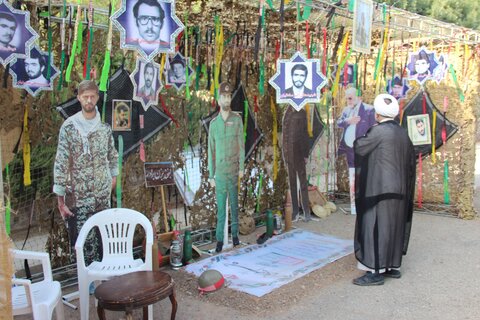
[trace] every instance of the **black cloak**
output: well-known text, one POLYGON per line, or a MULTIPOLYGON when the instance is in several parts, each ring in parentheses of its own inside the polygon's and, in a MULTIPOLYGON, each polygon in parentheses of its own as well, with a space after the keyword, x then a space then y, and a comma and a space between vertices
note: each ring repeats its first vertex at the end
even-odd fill
POLYGON ((355 184, 356 195, 355 200, 357 213, 354 242, 354 249, 357 260, 367 267, 376 270, 384 268, 400 268, 402 257, 407 251, 412 219, 416 171, 416 161, 414 147, 405 129, 392 120, 383 122, 370 128, 364 136, 356 139, 354 144, 356 185, 355 184))

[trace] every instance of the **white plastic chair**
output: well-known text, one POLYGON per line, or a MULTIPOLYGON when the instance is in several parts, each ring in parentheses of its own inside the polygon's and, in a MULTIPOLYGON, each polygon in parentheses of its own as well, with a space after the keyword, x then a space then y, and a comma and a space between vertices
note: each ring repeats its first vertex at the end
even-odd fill
MULTIPOLYGON (((89 287, 91 282, 101 280, 107 280, 112 277, 138 271, 152 270, 152 257, 153 229, 149 220, 141 213, 130 209, 120 208, 109 209, 96 213, 86 221, 79 234, 75 246, 77 262, 78 281, 80 304, 80 312, 81 320, 87 320, 89 315, 89 287), (103 250, 103 254, 102 261, 95 261, 86 267, 83 248, 88 234, 94 227, 98 227, 101 235, 103 250), (145 263, 140 259, 134 259, 133 254, 133 240, 135 228, 137 224, 141 225, 145 231, 146 238, 145 257, 145 263)), ((153 309, 149 308, 149 314, 151 314, 153 309)))
POLYGON ((58 281, 53 281, 50 259, 48 254, 43 252, 37 252, 17 250, 11 250, 14 259, 40 260, 43 268, 44 280, 34 283, 27 279, 22 279, 16 278, 12 279, 13 286, 11 290, 12 294, 12 315, 33 314, 33 320, 51 320, 54 309, 56 313, 56 320, 64 320, 64 312, 62 300, 61 286, 58 281))

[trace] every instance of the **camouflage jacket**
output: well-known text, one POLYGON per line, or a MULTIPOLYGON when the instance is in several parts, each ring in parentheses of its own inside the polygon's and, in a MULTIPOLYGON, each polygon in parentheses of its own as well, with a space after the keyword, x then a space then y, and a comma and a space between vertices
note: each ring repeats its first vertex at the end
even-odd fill
POLYGON ((225 122, 220 113, 210 122, 208 141, 208 162, 209 178, 214 178, 217 174, 232 175, 237 176, 239 172, 244 170, 245 144, 242 119, 237 113, 230 111, 225 122))
POLYGON ((60 196, 66 195, 67 206, 82 207, 88 206, 94 210, 110 207, 110 201, 112 178, 118 175, 118 154, 115 148, 112 133, 110 126, 100 121, 98 111, 96 117, 93 121, 94 125, 84 126, 86 122, 81 111, 66 120, 60 128, 58 145, 54 167, 54 183, 53 192, 60 196))

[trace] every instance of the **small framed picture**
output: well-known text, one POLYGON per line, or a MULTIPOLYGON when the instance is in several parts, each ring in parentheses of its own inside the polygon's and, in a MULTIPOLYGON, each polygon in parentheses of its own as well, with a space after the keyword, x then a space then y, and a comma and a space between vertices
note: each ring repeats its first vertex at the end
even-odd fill
POLYGON ((112 100, 112 127, 113 131, 131 131, 131 125, 132 105, 131 100, 112 100))
POLYGON ((373 4, 371 0, 355 0, 354 17, 353 26, 352 47, 355 51, 368 54, 370 53, 371 41, 371 37, 373 14, 373 4))
POLYGON ((432 144, 431 138, 431 134, 430 121, 429 114, 418 114, 420 115, 408 116, 407 118, 408 134, 414 146, 421 145, 432 144))

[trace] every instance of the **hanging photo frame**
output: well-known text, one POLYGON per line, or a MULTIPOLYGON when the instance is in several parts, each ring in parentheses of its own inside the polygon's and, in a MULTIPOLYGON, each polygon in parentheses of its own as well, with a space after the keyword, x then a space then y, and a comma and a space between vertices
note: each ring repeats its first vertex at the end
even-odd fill
POLYGON ((367 54, 370 54, 371 46, 372 20, 373 22, 373 2, 370 0, 356 0, 355 3, 353 24, 352 43, 352 49, 355 51, 367 54))
POLYGON ((121 100, 113 99, 112 102, 112 131, 131 131, 131 126, 132 120, 131 122, 132 112, 132 104, 131 100, 121 100))
POLYGON ((187 71, 188 73, 188 84, 190 84, 193 77, 194 70, 190 66, 188 62, 185 58, 181 53, 177 52, 174 56, 168 58, 169 60, 169 68, 165 70, 165 74, 166 84, 173 86, 179 91, 180 90, 187 85, 187 71))
POLYGON ((426 145, 431 144, 431 136, 430 123, 430 119, 428 114, 418 114, 420 115, 407 116, 408 134, 414 146, 421 145, 426 145))
POLYGON ((28 53, 27 57, 23 58, 17 58, 12 61, 9 71, 12 76, 13 87, 23 89, 33 96, 35 96, 42 91, 53 91, 53 81, 59 74, 59 70, 53 65, 53 56, 48 54, 48 52, 41 51, 38 46, 34 46, 28 53))
POLYGON ((140 102, 145 110, 147 110, 149 106, 158 104, 158 94, 162 88, 162 84, 160 80, 160 65, 152 61, 148 61, 141 58, 137 58, 136 63, 136 67, 130 76, 131 80, 134 85, 134 94, 133 99, 140 102))
POLYGON ((407 95, 411 88, 408 84, 408 82, 406 78, 402 78, 398 75, 394 75, 393 79, 389 79, 387 82, 387 92, 393 96, 398 100, 405 99, 407 95))
POLYGON ((30 25, 30 12, 15 9, 7 2, 9 1, 0 0, 0 63, 5 66, 16 58, 25 58, 28 54, 35 41, 39 36, 35 30, 30 25))
POLYGON ((301 52, 297 52, 289 59, 277 59, 277 72, 268 82, 276 89, 276 103, 287 103, 291 105, 298 111, 302 109, 307 103, 313 103, 320 102, 320 91, 326 84, 326 78, 320 71, 320 59, 307 59, 301 52))
POLYGON ((175 0, 122 0, 122 6, 111 18, 113 23, 120 32, 120 47, 126 49, 137 50, 146 60, 150 60, 160 53, 173 53, 175 50, 175 40, 179 33, 184 29, 184 25, 178 18, 175 13, 175 0))
POLYGON ((435 55, 435 53, 428 50, 422 46, 417 52, 409 53, 408 63, 407 67, 408 71, 408 80, 416 81, 422 86, 429 80, 433 79, 433 75, 435 72, 435 70, 439 64, 435 55))

